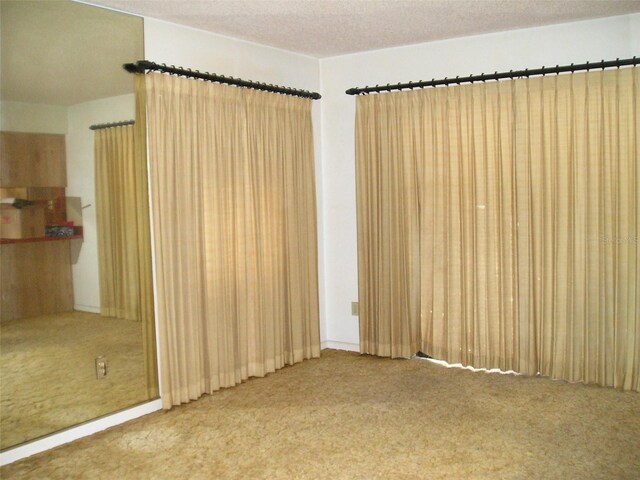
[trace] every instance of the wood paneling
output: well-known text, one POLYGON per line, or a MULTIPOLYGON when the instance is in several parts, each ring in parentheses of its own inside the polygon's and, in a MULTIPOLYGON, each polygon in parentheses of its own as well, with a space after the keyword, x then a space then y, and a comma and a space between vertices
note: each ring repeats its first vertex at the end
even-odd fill
POLYGON ((0 186, 5 187, 66 187, 67 182, 66 167, 65 136, 53 134, 40 134, 9 132, 0 132, 0 186))
POLYGON ((73 311, 73 293, 69 241, 57 241, 28 243, 0 244, 0 286, 1 298, 0 317, 2 321, 51 313, 73 311))
POLYGON ((67 220, 66 213, 66 205, 65 188, 59 187, 0 187, 0 198, 16 198, 30 200, 46 207, 45 212, 46 225, 61 225, 67 220))

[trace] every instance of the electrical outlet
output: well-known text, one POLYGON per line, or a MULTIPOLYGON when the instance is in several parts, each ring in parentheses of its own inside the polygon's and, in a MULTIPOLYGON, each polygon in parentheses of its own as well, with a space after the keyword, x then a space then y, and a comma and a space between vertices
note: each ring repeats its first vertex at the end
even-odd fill
POLYGON ((108 359, 104 356, 99 356, 95 358, 95 370, 97 379, 103 379, 107 377, 108 371, 108 359))
POLYGON ((352 302, 351 305, 351 312, 352 316, 358 316, 359 314, 359 303, 357 302, 352 302))

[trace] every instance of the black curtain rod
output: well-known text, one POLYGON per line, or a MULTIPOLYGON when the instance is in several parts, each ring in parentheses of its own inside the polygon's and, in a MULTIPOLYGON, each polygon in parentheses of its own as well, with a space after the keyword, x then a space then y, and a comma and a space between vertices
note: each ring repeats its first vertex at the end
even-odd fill
POLYGON ((313 99, 316 100, 321 98, 320 93, 258 82, 243 80, 238 78, 228 77, 220 75, 172 66, 168 66, 165 64, 159 64, 149 61, 141 60, 135 63, 124 64, 122 67, 130 73, 143 74, 147 71, 159 71, 165 73, 199 79, 207 81, 231 85, 276 93, 313 99))
POLYGON ((545 67, 529 70, 530 69, 489 74, 471 75, 464 77, 446 78, 437 80, 400 83, 393 85, 378 85, 371 87, 350 88, 344 93, 351 95, 385 92, 396 90, 444 86, 453 84, 470 83, 481 81, 506 79, 535 76, 568 72, 587 71, 593 69, 601 69, 634 65, 640 64, 640 58, 635 57, 628 59, 618 59, 611 61, 604 61, 593 63, 588 62, 584 64, 549 67, 545 67))
POLYGON ((135 120, 127 120, 129 121, 124 121, 109 123, 100 124, 92 125, 89 128, 94 131, 97 130, 110 128, 117 127, 133 125, 135 124, 135 120))

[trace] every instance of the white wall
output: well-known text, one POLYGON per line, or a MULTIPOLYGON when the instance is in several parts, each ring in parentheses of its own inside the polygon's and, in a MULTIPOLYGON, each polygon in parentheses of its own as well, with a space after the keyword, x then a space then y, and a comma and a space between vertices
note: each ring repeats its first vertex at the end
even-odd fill
POLYGON ((97 313, 100 311, 100 301, 96 223, 94 163, 94 132, 89 129, 91 125, 135 119, 135 101, 133 93, 74 105, 67 108, 68 130, 66 140, 68 185, 66 191, 67 197, 81 197, 82 208, 84 237, 77 262, 72 265, 73 284, 75 309, 97 313))
MULTIPOLYGON (((320 72, 318 59, 304 55, 210 33, 153 19, 145 18, 145 56, 147 60, 224 75, 313 91, 320 92, 320 72)), ((324 299, 325 282, 323 250, 323 196, 320 125, 322 100, 313 102, 314 142, 315 146, 318 211, 318 231, 321 339, 326 338, 325 329, 324 299)))
POLYGON ((633 15, 628 15, 629 20, 630 42, 632 51, 634 56, 638 56, 638 52, 640 49, 640 14, 633 15))
POLYGON ((631 57, 640 53, 640 14, 468 37, 330 58, 321 60, 322 110, 322 150, 323 192, 325 283, 326 293, 325 316, 326 320, 325 337, 328 345, 346 348, 356 346, 359 341, 357 317, 350 316, 350 303, 358 298, 355 192, 355 152, 354 139, 355 97, 345 95, 345 90, 351 87, 460 76, 485 72, 504 71, 560 64, 580 63, 631 57))
POLYGON ((67 108, 64 106, 60 106, 26 103, 22 102, 2 101, 0 104, 0 130, 13 132, 36 133, 63 134, 67 134, 67 108))

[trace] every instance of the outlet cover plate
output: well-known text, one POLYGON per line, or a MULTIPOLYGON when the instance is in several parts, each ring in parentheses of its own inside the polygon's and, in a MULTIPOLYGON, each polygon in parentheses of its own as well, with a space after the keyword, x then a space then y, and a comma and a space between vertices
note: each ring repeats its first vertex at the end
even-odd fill
POLYGON ((108 371, 108 362, 107 357, 103 356, 99 356, 95 358, 95 371, 97 379, 103 379, 107 377, 108 371))

